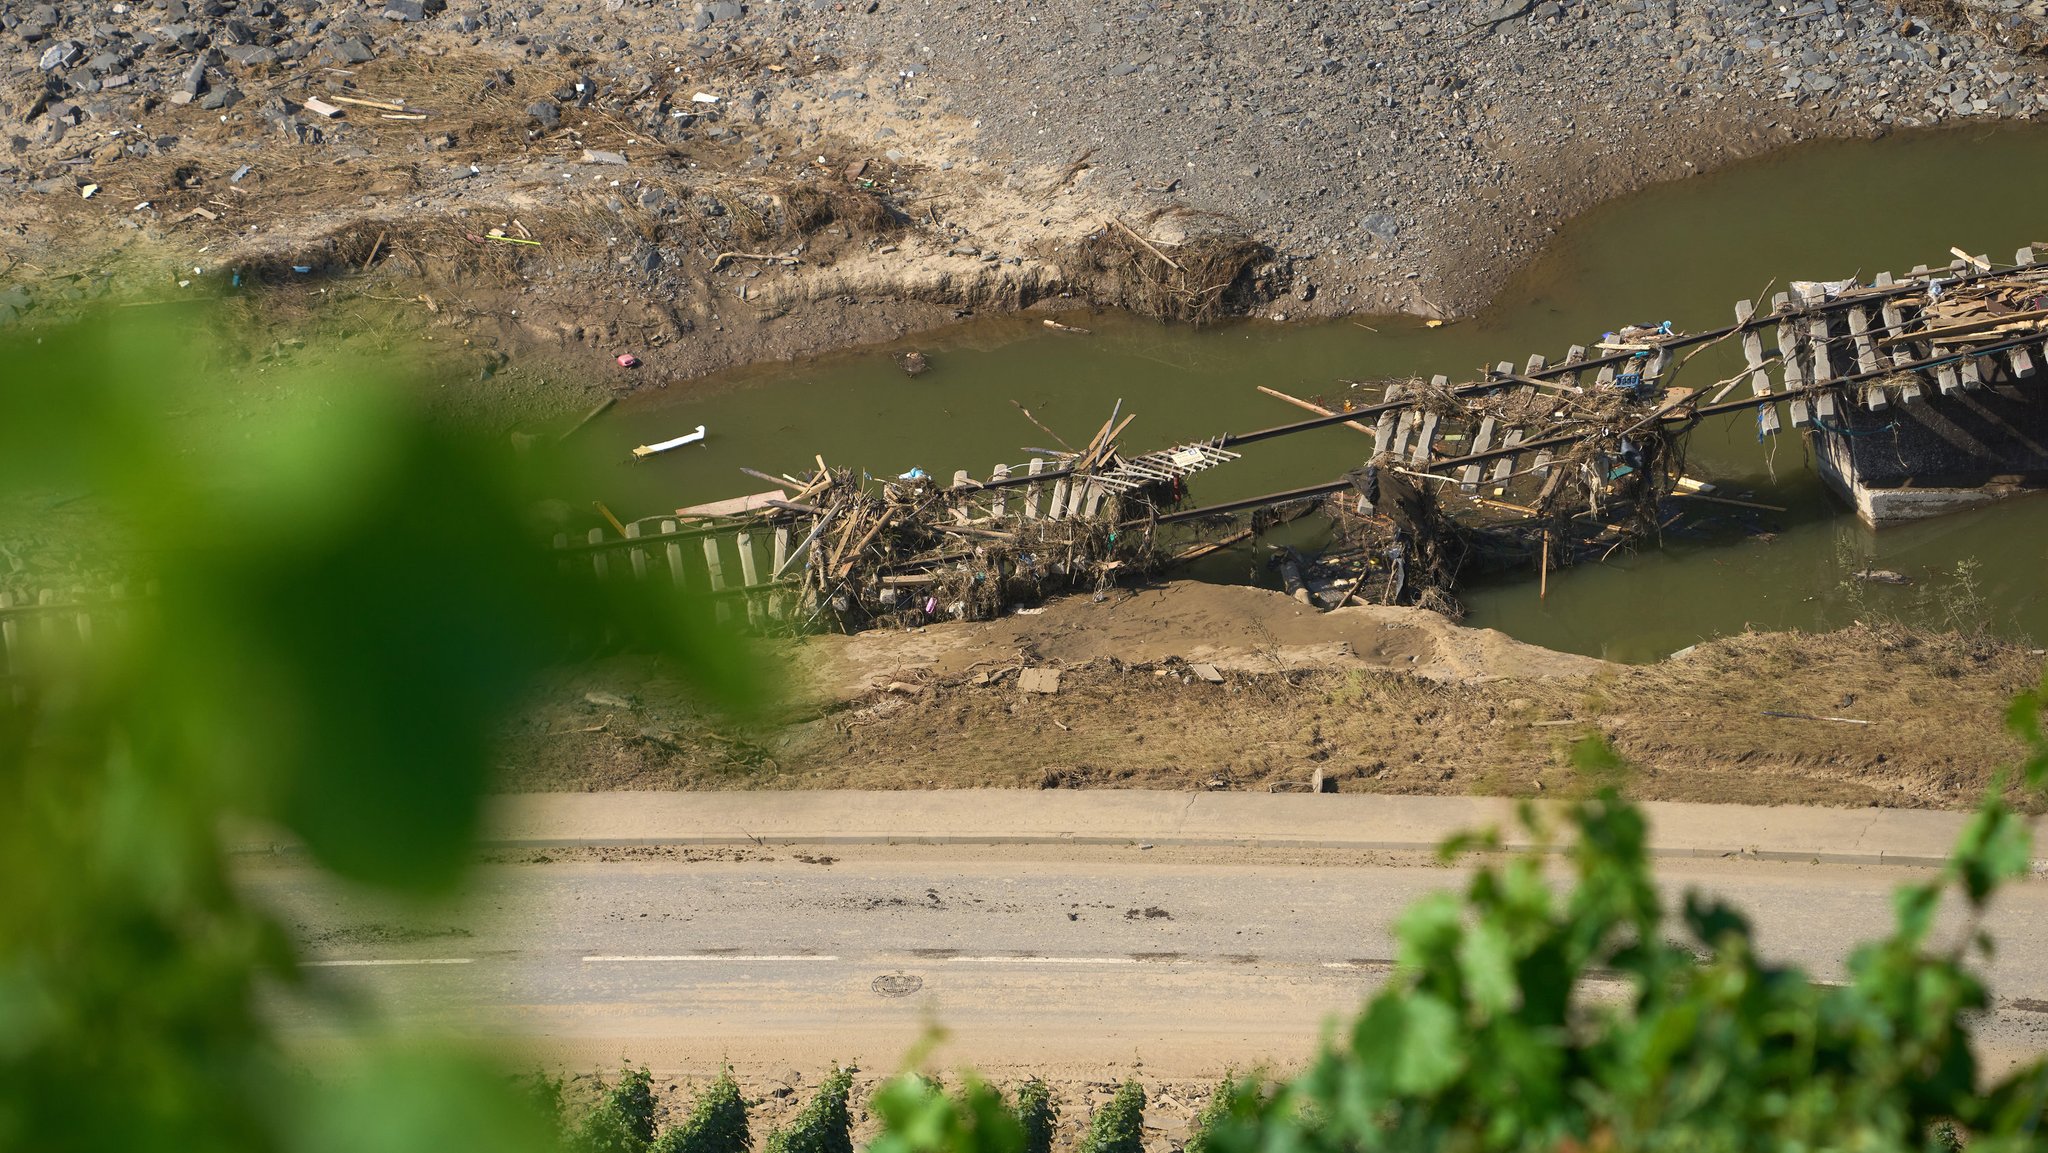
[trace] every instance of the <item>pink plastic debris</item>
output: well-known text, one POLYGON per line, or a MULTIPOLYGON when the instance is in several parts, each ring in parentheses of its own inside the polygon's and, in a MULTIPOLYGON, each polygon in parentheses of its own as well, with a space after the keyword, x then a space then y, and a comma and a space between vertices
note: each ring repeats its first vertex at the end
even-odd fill
POLYGON ((631 368, 638 367, 641 363, 637 357, 631 354, 620 354, 616 359, 616 363, 623 368, 631 368))

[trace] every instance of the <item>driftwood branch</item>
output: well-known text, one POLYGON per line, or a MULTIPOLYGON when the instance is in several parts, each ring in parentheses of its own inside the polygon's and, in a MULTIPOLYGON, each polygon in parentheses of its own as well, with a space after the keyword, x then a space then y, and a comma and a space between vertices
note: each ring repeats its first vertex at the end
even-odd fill
POLYGON ((728 261, 742 259, 789 265, 801 263, 798 258, 774 254, 760 254, 732 251, 718 253, 711 267, 711 271, 716 272, 728 261))
POLYGON ((1158 248, 1116 217, 1111 217, 1109 221, 1156 257, 1177 271, 1184 271, 1183 267, 1164 253, 1158 248))

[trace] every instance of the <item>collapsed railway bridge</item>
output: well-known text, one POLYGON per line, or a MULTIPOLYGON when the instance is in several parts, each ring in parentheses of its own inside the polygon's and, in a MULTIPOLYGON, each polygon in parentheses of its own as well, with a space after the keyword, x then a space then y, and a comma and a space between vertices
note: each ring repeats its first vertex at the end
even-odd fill
POLYGON ((1876 526, 1967 506, 2048 482, 2048 406, 2041 394, 2043 339, 2048 336, 2048 267, 2023 248, 2009 267, 1962 253, 1947 267, 1835 282, 1796 282, 1767 307, 1738 301, 1732 325, 1696 334, 1632 326, 1551 361, 1502 362, 1471 380, 1389 381, 1372 402, 1340 411, 1262 389, 1316 414, 1291 423, 1140 452, 1123 447, 1131 418, 1114 411, 1086 447, 996 466, 985 480, 957 471, 948 484, 918 472, 882 482, 818 459, 799 475, 748 471, 772 490, 590 532, 584 542, 554 538, 564 564, 582 555, 599 579, 666 580, 710 594, 719 616, 773 628, 860 627, 992 616, 1059 590, 1096 588, 1149 575, 1250 538, 1277 522, 1320 510, 1334 520, 1337 544, 1308 575, 1299 558, 1283 553, 1283 574, 1297 597, 1317 604, 1394 603, 1453 609, 1461 575, 1517 567, 1548 571, 1655 540, 1686 500, 1742 505, 1683 473, 1684 438, 1702 419, 1751 412, 1763 438, 1792 430, 1809 438, 1822 476, 1864 520, 1876 526), (1341 423, 1371 438, 1356 470, 1311 486, 1204 506, 1191 502, 1190 477, 1232 463, 1256 444, 1341 423), (1696 389, 1675 384, 1679 370, 1698 353, 1726 341, 1740 346, 1742 369, 1696 389))

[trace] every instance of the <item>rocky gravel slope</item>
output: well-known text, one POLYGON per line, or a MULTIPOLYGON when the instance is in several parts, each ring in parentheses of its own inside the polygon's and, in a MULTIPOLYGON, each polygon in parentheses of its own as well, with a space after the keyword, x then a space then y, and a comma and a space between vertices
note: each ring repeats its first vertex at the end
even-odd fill
POLYGON ((109 256, 139 244, 223 278, 254 262, 415 278, 411 291, 471 292, 454 312, 497 324, 492 343, 667 347, 669 377, 936 324, 961 307, 1019 307, 1060 292, 1113 295, 1089 246, 1121 220, 1168 261, 1174 245, 1201 234, 1250 237, 1270 250, 1264 263, 1223 266, 1232 306, 1290 313, 1469 311, 1565 216, 1627 191, 1814 136, 1856 136, 1960 120, 2036 117, 2048 99, 2038 49, 2043 0, 1405 0, 1354 6, 1318 0, 788 0, 682 4, 667 0, 134 0, 78 6, 5 0, 0 9, 0 185, 21 193, 0 207, 0 321, 52 295, 52 271, 79 276, 56 292, 80 296, 107 286, 109 256), (517 231, 549 215, 558 238, 521 253, 477 239, 489 227, 517 231), (478 269, 495 272, 499 298, 478 295, 478 269), (450 222, 442 248, 424 238, 428 220, 450 222))
POLYGON ((1985 0, 1974 20, 1940 18, 1869 0, 1539 0, 1421 0, 1363 5, 1245 0, 1039 0, 900 0, 843 27, 846 40, 939 105, 979 123, 978 151, 1013 157, 1017 172, 1058 167, 1087 152, 1099 194, 1137 208, 1179 206, 1227 214, 1307 266, 1297 291, 1318 289, 1340 309, 1470 307, 1561 217, 1628 190, 1814 135, 1863 135, 1972 117, 2034 117, 2048 101, 2038 57, 2023 56, 2044 6, 1985 0))

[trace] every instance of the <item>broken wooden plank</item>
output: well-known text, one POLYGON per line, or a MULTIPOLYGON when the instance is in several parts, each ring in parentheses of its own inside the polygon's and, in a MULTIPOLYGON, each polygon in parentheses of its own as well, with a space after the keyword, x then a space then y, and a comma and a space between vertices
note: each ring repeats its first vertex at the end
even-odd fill
POLYGON ((687 519, 701 519, 738 516, 774 507, 772 502, 785 500, 785 490, 779 489, 677 509, 677 517, 687 519))
MULTIPOLYGON (((1324 416, 1337 416, 1336 411, 1313 402, 1284 393, 1266 386, 1255 386, 1260 393, 1279 399, 1296 407, 1324 416)), ((1357 421, 1342 421, 1343 426, 1372 436, 1376 430, 1357 421)))
POLYGON ((1918 332, 1898 334, 1884 338, 1879 344, 1887 346, 1907 341, 1922 342, 1951 342, 1968 336, 1988 336, 1995 330, 2010 326, 2014 332, 2048 319, 2048 309, 2035 309, 1932 327, 1925 327, 1918 332))

